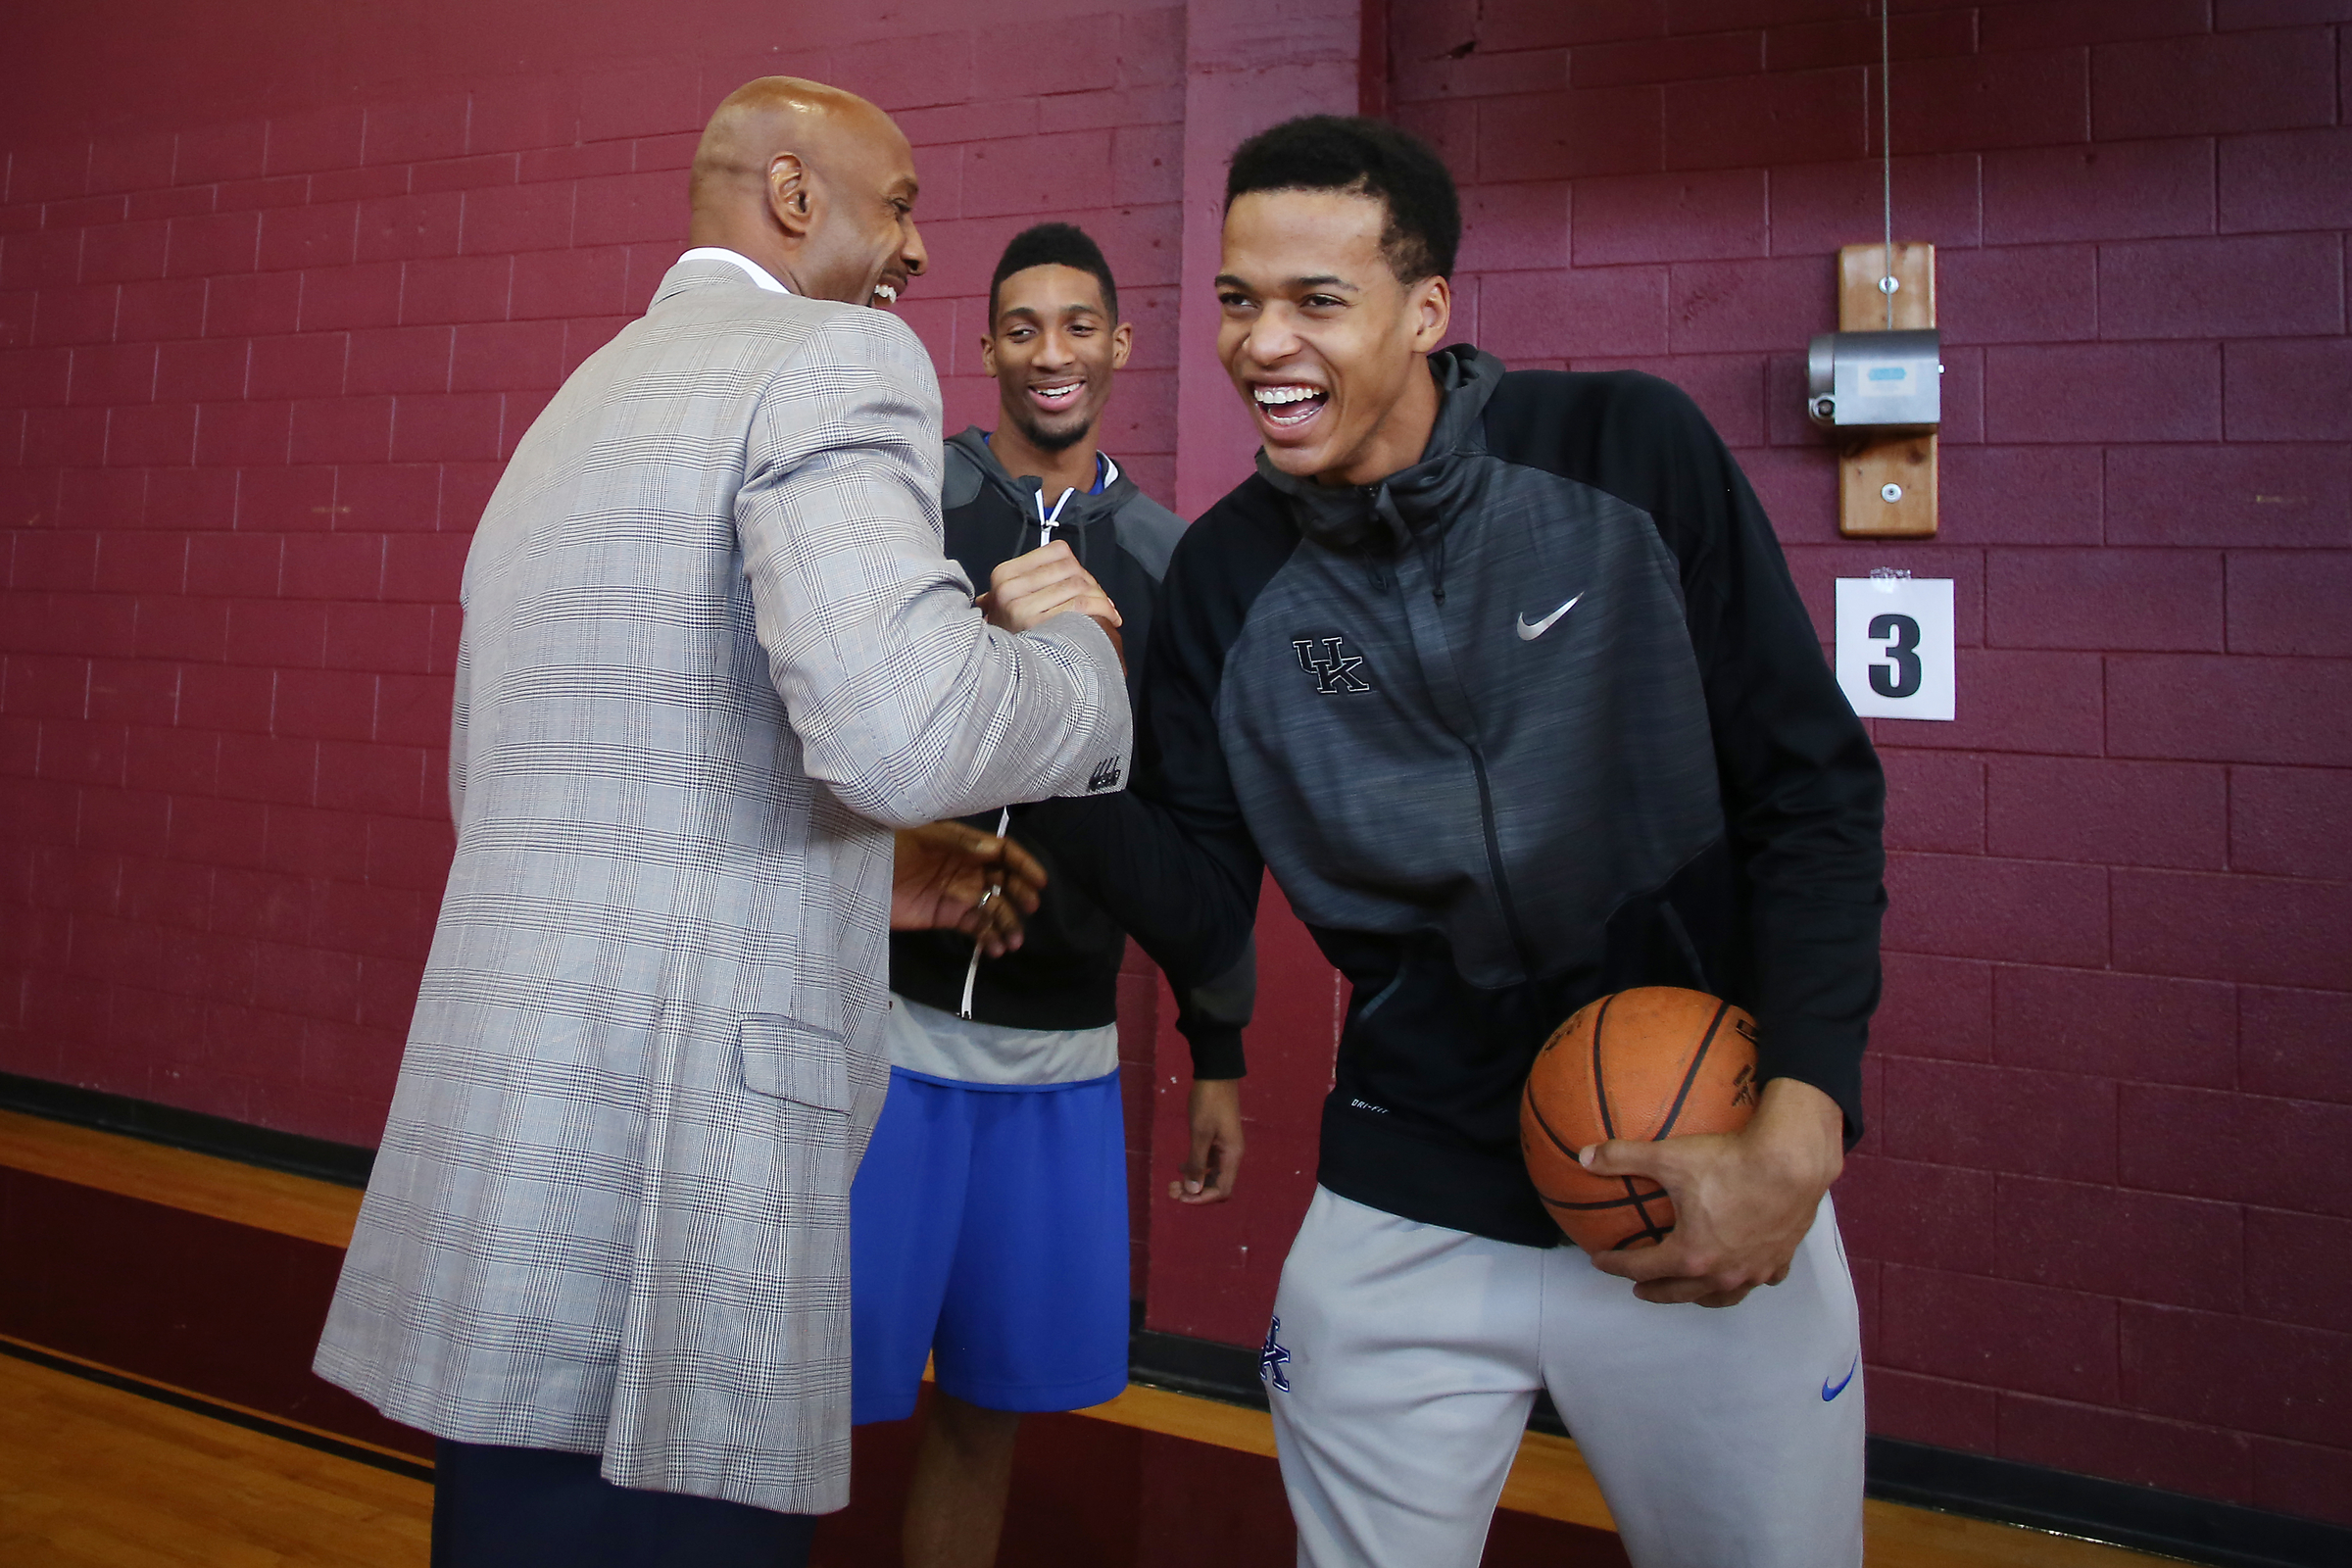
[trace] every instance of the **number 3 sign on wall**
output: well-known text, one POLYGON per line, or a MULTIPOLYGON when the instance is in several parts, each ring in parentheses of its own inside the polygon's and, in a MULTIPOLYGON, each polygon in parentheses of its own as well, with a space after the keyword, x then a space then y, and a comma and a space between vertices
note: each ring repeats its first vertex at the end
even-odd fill
POLYGON ((1890 576, 1837 580, 1837 677, 1857 715, 1948 721, 1955 718, 1953 581, 1890 576))

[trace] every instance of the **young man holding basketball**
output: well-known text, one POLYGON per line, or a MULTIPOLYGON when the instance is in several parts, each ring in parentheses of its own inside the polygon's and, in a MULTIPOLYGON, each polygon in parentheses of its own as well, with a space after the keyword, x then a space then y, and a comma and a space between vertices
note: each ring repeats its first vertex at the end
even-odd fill
MULTIPOLYGON (((1156 947, 1159 903, 1122 886, 1095 898, 1057 876, 1054 831, 1021 807, 965 819, 986 832, 1004 831, 1043 861, 1050 878, 1017 952, 983 963, 968 937, 909 933, 891 942, 890 1090, 852 1194, 854 1421, 902 1420, 913 1411, 927 1357, 936 1355, 937 1391, 917 1452, 903 1536, 908 1568, 983 1566, 996 1558, 1020 1413, 1075 1409, 1110 1398, 1126 1386, 1130 1302, 1126 1164, 1115 1020, 1118 977, 1128 930, 1156 947)), ((993 275, 983 361, 1001 388, 997 429, 968 428, 947 441, 942 501, 946 551, 976 584, 1013 564, 997 592, 1013 591, 1029 556, 1044 566, 1071 555, 1119 608, 1132 690, 1181 520, 1145 495, 1099 445, 1100 424, 1132 341, 1109 268, 1092 238, 1068 223, 1039 223, 1011 239, 993 275)), ((1249 1016, 1250 958, 1246 949, 1190 1007, 1221 1019, 1236 1044, 1196 1055, 1191 1111, 1195 1149, 1179 1200, 1214 1203, 1230 1195, 1241 1152, 1238 1024, 1249 1016)))
MULTIPOLYGON (((1882 777, 1865 732, 1837 688, 1759 503, 1690 399, 1638 373, 1514 372, 1466 344, 1445 349, 1459 216, 1451 178, 1426 146, 1377 122, 1313 118, 1267 130, 1234 155, 1223 237, 1220 354, 1261 435, 1258 472, 1197 521, 1173 556, 1140 707, 1136 798, 1109 803, 1063 859, 1082 876, 1155 887, 1193 911, 1179 938, 1153 951, 1179 984, 1223 962, 1250 922, 1263 867, 1354 987, 1323 1123, 1317 1193, 1286 1264, 1264 1360, 1302 1565, 1474 1565, 1535 1391, 1547 1387, 1599 1480, 1636 1564, 1858 1565, 1863 1439, 1855 1303, 1826 1193, 1859 1125, 1860 1058, 1879 985, 1882 777), (1692 987, 1742 1004, 1760 1020, 1761 1107, 1742 1133, 1593 1148, 1587 1168, 1662 1182, 1680 1219, 1663 1246, 1592 1259, 1560 1243, 1517 1150, 1516 1095, 1544 1039, 1585 1002, 1641 984, 1692 987)), ((1187 1033, 1213 1041, 1218 1024, 1188 1008, 1187 1033)))

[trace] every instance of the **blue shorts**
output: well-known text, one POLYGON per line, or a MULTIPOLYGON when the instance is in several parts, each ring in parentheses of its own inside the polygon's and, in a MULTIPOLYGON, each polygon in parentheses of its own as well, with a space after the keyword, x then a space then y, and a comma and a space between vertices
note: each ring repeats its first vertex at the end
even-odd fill
POLYGON ((903 1419, 913 1412, 927 1357, 941 1391, 973 1404, 1006 1411, 1066 1411, 1113 1398, 1127 1384, 1130 1274, 1124 1129, 1117 1075, 1045 1088, 958 1084, 894 1068, 885 1105, 852 1190, 854 1423, 903 1419))

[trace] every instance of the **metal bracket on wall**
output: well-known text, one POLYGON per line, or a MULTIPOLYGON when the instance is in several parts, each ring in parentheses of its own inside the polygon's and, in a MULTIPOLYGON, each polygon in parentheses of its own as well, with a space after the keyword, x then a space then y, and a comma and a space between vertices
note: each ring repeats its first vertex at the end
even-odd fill
MULTIPOLYGON (((1878 438, 1839 453, 1839 530, 1847 537, 1933 537, 1937 531, 1937 436, 1932 435, 1878 438)), ((1936 326, 1934 245, 1921 243, 1894 244, 1892 269, 1884 265, 1887 247, 1880 244, 1844 246, 1839 252, 1839 331, 1912 330, 1936 326), (1891 324, 1888 318, 1888 297, 1879 282, 1887 275, 1896 279, 1891 324)))

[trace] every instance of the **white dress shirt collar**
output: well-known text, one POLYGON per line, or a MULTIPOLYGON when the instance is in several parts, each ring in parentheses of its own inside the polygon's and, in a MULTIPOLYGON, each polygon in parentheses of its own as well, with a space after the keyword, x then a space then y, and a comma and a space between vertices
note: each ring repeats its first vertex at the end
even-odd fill
POLYGON ((792 291, 756 263, 741 254, 722 247, 704 246, 689 249, 679 258, 680 262, 715 261, 729 264, 741 269, 759 288, 768 291, 788 294, 792 291))

